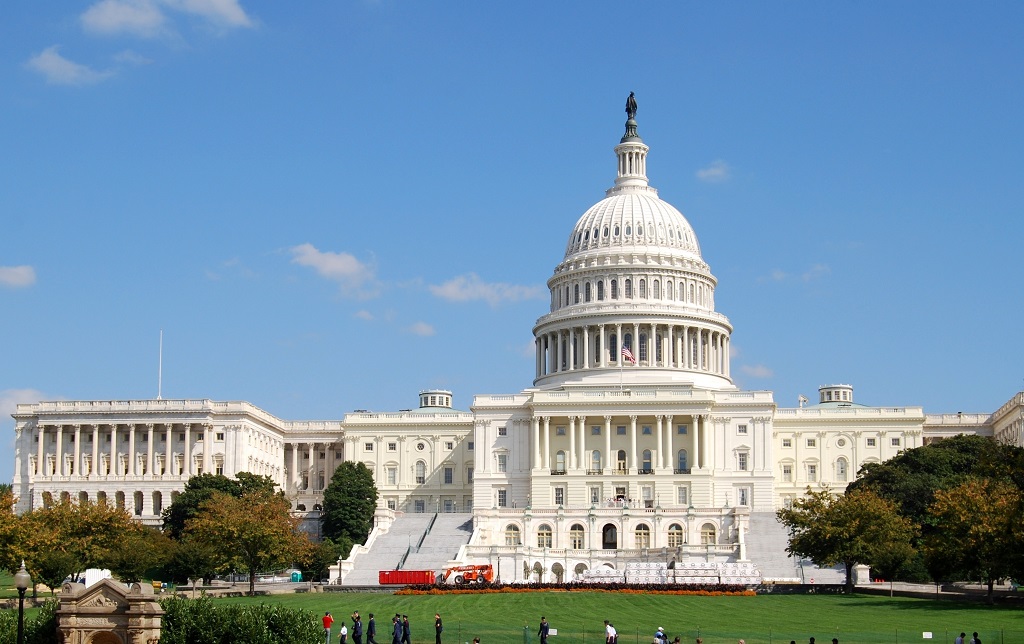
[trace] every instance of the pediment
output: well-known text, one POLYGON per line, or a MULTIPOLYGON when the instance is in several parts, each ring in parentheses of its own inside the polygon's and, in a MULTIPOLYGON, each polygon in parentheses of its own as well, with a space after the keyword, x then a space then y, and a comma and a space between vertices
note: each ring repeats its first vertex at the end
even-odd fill
POLYGON ((130 603, 128 598, 129 588, 112 579, 104 579, 87 588, 78 584, 67 584, 64 592, 70 591, 68 599, 76 604, 79 608, 96 609, 101 609, 101 612, 122 612, 128 609, 130 603))

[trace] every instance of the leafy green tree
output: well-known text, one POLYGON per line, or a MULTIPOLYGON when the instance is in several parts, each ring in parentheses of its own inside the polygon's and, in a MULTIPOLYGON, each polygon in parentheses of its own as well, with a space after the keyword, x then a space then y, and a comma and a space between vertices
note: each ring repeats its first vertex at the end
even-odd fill
POLYGON ((344 544, 337 544, 328 538, 324 538, 321 542, 312 546, 306 559, 303 563, 303 573, 305 578, 311 580, 318 580, 325 579, 328 575, 330 566, 335 564, 341 556, 342 550, 349 551, 352 546, 351 542, 344 544))
MULTIPOLYGON (((373 526, 373 519, 377 504, 378 492, 374 483, 372 472, 361 462, 344 461, 335 471, 330 482, 324 492, 322 518, 323 535, 339 544, 347 540, 351 543, 364 544, 373 526)), ((351 546, 340 555, 347 556, 351 546)))
POLYGON ((199 541, 211 544, 221 558, 221 570, 237 569, 246 571, 249 576, 250 594, 254 594, 256 574, 305 559, 311 545, 307 536, 298 529, 299 520, 290 515, 290 503, 280 495, 264 491, 250 491, 237 498, 219 491, 200 505, 199 512, 186 523, 185 533, 199 541))
POLYGON ((13 507, 15 500, 11 486, 7 484, 0 484, 0 568, 14 572, 19 568, 22 554, 21 544, 22 540, 21 531, 21 522, 14 512, 13 507))
POLYGON ((164 532, 174 540, 181 536, 188 521, 196 515, 201 505, 217 492, 223 493, 238 498, 249 492, 262 492, 273 493, 275 485, 270 477, 252 474, 247 472, 238 472, 236 480, 222 475, 208 473, 191 477, 186 483, 185 488, 172 504, 165 509, 162 515, 164 532))
POLYGON ((173 542, 160 531, 150 528, 145 528, 125 535, 124 539, 117 546, 106 553, 102 563, 118 578, 125 583, 135 583, 141 581, 150 572, 162 565, 170 558, 174 548, 173 542))
POLYGON ((185 533, 177 542, 173 542, 173 547, 162 571, 167 578, 177 584, 183 584, 190 580, 209 580, 216 574, 218 566, 221 562, 221 558, 216 549, 211 544, 202 542, 185 533))
POLYGON ((1013 483, 988 479, 971 479, 954 488, 936 492, 934 501, 929 509, 929 513, 941 528, 930 533, 925 540, 926 558, 933 573, 939 578, 953 576, 962 579, 979 579, 987 584, 989 603, 993 598, 994 580, 1010 576, 1021 576, 1024 571, 1024 564, 1021 491, 1013 483))
POLYGON ((51 596, 55 595, 55 590, 61 587, 67 577, 84 569, 80 561, 70 553, 58 550, 38 552, 32 559, 34 568, 33 579, 49 587, 51 592, 51 596))
POLYGON ((808 488, 806 496, 793 503, 792 507, 777 511, 777 518, 789 529, 790 537, 787 551, 792 555, 809 558, 820 566, 845 565, 847 592, 854 592, 853 567, 859 564, 889 563, 890 552, 895 546, 909 553, 911 539, 915 536, 915 528, 910 520, 900 515, 895 504, 882 498, 870 491, 856 490, 837 496, 827 489, 817 492, 808 488))

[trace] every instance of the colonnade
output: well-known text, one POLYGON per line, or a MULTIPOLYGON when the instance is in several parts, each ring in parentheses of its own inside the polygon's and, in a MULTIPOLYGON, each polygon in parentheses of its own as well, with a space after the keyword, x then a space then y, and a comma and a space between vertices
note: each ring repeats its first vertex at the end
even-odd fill
POLYGON ((354 449, 349 447, 354 439, 346 439, 344 450, 341 457, 336 456, 336 452, 339 447, 338 443, 334 441, 310 441, 288 442, 285 447, 291 450, 288 487, 295 492, 304 491, 321 492, 325 488, 339 463, 347 459, 348 455, 354 453, 354 449), (299 460, 308 461, 307 465, 301 465, 299 460), (303 482, 303 473, 308 478, 303 482), (319 478, 322 472, 323 478, 319 478))
POLYGON ((730 338, 728 334, 720 330, 684 325, 648 323, 638 323, 588 325, 546 332, 538 335, 535 342, 537 377, 560 372, 620 365, 623 338, 637 362, 624 361, 621 366, 626 369, 650 367, 673 368, 708 372, 730 378, 729 353, 730 338))

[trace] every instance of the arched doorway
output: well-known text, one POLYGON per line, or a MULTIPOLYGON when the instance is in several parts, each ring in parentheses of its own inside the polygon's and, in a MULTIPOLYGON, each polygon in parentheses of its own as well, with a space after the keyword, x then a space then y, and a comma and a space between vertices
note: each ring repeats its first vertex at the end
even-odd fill
POLYGON ((551 571, 555 578, 554 582, 559 584, 564 583, 564 576, 565 570, 561 563, 555 562, 551 567, 551 571))
POLYGON ((109 632, 99 632, 91 635, 85 644, 123 644, 121 638, 116 634, 109 632))
POLYGON ((602 529, 602 549, 617 549, 618 545, 617 532, 616 526, 612 524, 606 524, 602 529))

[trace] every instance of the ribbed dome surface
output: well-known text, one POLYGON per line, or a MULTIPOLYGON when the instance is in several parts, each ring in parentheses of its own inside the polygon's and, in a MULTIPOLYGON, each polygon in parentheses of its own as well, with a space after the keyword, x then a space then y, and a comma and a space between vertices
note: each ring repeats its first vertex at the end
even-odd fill
POLYGON ((568 241, 565 257, 569 257, 575 253, 600 249, 626 249, 633 251, 656 246, 664 249, 669 248, 693 254, 696 258, 700 259, 700 249, 695 233, 686 218, 674 207, 658 198, 654 189, 645 187, 638 190, 619 189, 587 210, 576 223, 568 241))

